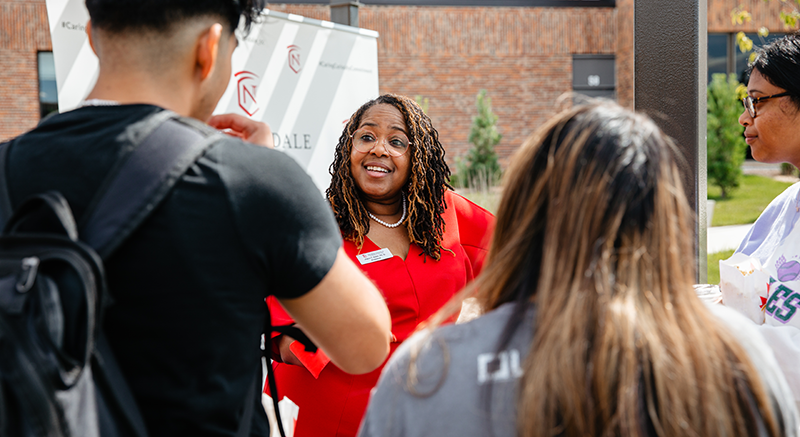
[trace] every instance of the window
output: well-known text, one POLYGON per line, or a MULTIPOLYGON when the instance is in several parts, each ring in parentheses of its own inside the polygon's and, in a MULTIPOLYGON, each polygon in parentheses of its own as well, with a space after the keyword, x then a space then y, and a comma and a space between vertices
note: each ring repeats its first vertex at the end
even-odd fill
POLYGON ((576 55, 573 55, 573 90, 576 94, 580 94, 592 97, 597 97, 611 99, 616 99, 615 88, 615 55, 576 55))
POLYGON ((40 116, 43 118, 52 112, 58 112, 58 96, 53 54, 52 52, 38 52, 38 59, 39 92, 40 112, 40 116))
MULTIPOLYGON (((735 73, 739 82, 744 82, 744 72, 747 66, 750 53, 742 53, 739 49, 736 43, 736 33, 708 33, 708 81, 710 82, 713 74, 718 73, 735 73)), ((786 35, 785 33, 772 33, 766 37, 761 37, 757 34, 753 33, 749 33, 745 35, 754 42, 754 48, 763 46, 786 35)))
POLYGON ((710 84, 713 74, 720 73, 727 74, 729 71, 729 49, 731 45, 730 42, 730 34, 708 34, 708 49, 707 53, 708 57, 708 81, 710 84))

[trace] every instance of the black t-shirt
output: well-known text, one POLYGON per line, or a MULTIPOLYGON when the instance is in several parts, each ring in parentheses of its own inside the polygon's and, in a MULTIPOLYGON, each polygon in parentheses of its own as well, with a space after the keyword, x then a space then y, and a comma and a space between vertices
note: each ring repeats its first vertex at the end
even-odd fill
MULTIPOLYGON (((332 214, 314 183, 290 157, 278 152, 230 138, 219 141, 182 176, 167 198, 105 263, 108 286, 114 303, 105 311, 105 332, 142 411, 151 436, 211 436, 234 435, 240 421, 248 388, 261 364, 259 347, 266 307, 263 299, 268 295, 290 298, 301 296, 318 284, 333 264, 342 239, 332 214)), ((9 152, 7 171, 12 205, 17 206, 30 195, 49 190, 59 190, 69 202, 78 223, 98 188, 128 143, 126 128, 161 109, 150 105, 127 105, 114 107, 86 107, 45 119, 36 129, 15 140, 9 152)), ((266 417, 259 407, 254 429, 262 429, 266 417)))

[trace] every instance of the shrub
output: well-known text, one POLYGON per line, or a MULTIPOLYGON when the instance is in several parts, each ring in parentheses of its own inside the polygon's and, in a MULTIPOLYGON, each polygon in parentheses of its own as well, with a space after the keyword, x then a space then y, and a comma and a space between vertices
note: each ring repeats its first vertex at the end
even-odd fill
POLYGON ((415 95, 414 99, 415 101, 426 114, 428 113, 429 103, 429 98, 425 97, 421 95, 415 95))
POLYGON ((743 109, 738 97, 737 89, 740 85, 733 74, 714 74, 708 88, 707 123, 707 168, 708 182, 719 187, 721 191, 721 197, 725 199, 732 189, 739 186, 742 173, 741 166, 745 157, 746 144, 743 137, 743 127, 738 123, 738 119, 743 109))
POLYGON ((798 174, 798 169, 793 165, 785 162, 780 164, 780 174, 783 175, 797 176, 798 174))
POLYGON ((451 181, 454 185, 465 187, 481 184, 494 185, 499 181, 501 170, 494 147, 499 143, 502 137, 497 128, 498 117, 493 112, 491 106, 491 98, 487 96, 486 90, 482 90, 477 94, 476 105, 478 114, 474 117, 468 139, 473 146, 467 153, 465 158, 457 159, 456 167, 457 171, 451 181))

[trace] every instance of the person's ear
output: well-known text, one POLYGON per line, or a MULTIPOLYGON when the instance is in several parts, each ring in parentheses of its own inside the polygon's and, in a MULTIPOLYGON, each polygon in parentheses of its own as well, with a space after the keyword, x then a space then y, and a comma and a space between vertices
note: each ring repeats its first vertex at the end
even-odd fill
POLYGON ((90 20, 86 23, 85 27, 85 31, 88 37, 88 39, 90 46, 92 50, 95 54, 97 57, 97 50, 96 50, 92 31, 91 20, 90 20))
POLYGON ((222 24, 215 23, 199 36, 196 45, 196 72, 200 80, 205 80, 210 76, 217 63, 222 33, 222 24))

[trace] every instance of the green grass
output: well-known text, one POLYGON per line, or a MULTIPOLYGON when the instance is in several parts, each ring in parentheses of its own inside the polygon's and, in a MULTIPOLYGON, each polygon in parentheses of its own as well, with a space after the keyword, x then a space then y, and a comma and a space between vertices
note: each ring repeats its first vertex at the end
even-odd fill
POLYGON ((484 208, 493 214, 497 214, 497 208, 499 205, 501 194, 500 188, 493 188, 491 189, 458 189, 457 192, 478 205, 484 208))
POLYGON ((707 272, 707 284, 719 284, 719 261, 729 258, 734 252, 734 250, 730 250, 709 254, 708 253, 707 272))
POLYGON ((771 178, 754 175, 743 175, 739 188, 732 190, 727 199, 720 199, 720 188, 708 185, 708 198, 716 201, 712 221, 712 226, 720 226, 753 223, 769 203, 774 198, 792 184, 785 182, 776 181, 771 178))

